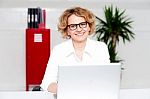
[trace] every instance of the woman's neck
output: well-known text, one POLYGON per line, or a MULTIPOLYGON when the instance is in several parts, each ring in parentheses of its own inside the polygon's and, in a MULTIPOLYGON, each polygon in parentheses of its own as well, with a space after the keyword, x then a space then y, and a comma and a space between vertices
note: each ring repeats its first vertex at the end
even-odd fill
POLYGON ((81 42, 73 41, 72 41, 74 49, 77 50, 84 50, 86 43, 87 40, 81 42))
POLYGON ((73 42, 73 44, 75 51, 76 56, 81 60, 82 60, 84 49, 86 45, 86 42, 87 40, 80 42, 73 42))

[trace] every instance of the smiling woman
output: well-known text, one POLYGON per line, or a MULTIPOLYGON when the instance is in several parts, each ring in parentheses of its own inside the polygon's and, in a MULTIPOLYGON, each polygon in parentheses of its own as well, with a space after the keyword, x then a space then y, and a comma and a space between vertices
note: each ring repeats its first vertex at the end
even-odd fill
POLYGON ((83 46, 82 44, 82 47, 85 47, 85 43, 87 38, 89 34, 90 28, 88 24, 87 24, 85 19, 83 17, 79 17, 74 14, 72 14, 68 19, 68 24, 70 25, 67 25, 67 32, 68 36, 70 36, 72 38, 74 47, 76 48, 80 47, 78 46, 80 45, 75 43, 82 42, 83 46), (81 27, 81 25, 83 26, 85 27, 81 27))
POLYGON ((78 7, 76 7, 76 9, 71 8, 66 10, 60 17, 60 19, 58 25, 58 29, 62 34, 63 38, 67 38, 70 37, 67 32, 67 26, 71 24, 79 24, 79 22, 87 22, 90 28, 89 34, 90 36, 93 32, 94 34, 95 26, 95 15, 90 11, 89 10, 78 7), (76 17, 77 18, 72 20, 72 16, 73 17, 76 16, 76 17), (81 20, 78 20, 79 19, 81 20))
POLYGON ((95 25, 95 16, 93 13, 86 9, 79 7, 74 7, 64 11, 60 18, 58 25, 58 29, 61 33, 63 38, 69 39, 64 42, 60 44, 55 46, 52 51, 48 64, 41 86, 43 89, 44 90, 51 91, 49 92, 56 93, 57 91, 57 78, 58 66, 67 65, 72 65, 99 64, 108 63, 110 62, 109 57, 107 46, 105 43, 92 40, 89 39, 88 36, 94 33, 95 25))

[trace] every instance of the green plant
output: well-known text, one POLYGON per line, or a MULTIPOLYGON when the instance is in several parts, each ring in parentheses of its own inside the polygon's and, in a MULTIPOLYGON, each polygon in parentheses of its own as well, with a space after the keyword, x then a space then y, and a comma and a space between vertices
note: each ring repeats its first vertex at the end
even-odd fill
POLYGON ((115 9, 114 9, 112 5, 110 6, 105 6, 104 10, 105 20, 100 19, 102 18, 96 17, 97 22, 96 29, 96 36, 98 41, 104 41, 108 46, 108 48, 110 56, 110 61, 113 62, 119 62, 122 60, 118 59, 117 58, 117 54, 118 54, 116 50, 116 46, 118 42, 119 44, 120 38, 121 40, 122 38, 124 45, 126 41, 129 41, 130 42, 132 37, 134 40, 134 36, 135 34, 130 30, 132 29, 131 24, 133 21, 132 22, 131 18, 126 18, 128 17, 124 15, 125 13, 125 9, 124 11, 120 11, 116 6, 115 9))

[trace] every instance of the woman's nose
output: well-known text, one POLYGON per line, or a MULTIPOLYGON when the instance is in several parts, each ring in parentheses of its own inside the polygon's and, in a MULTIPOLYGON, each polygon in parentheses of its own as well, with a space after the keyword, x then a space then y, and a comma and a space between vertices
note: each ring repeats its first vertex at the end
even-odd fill
POLYGON ((82 29, 78 24, 77 27, 77 31, 81 31, 82 29))

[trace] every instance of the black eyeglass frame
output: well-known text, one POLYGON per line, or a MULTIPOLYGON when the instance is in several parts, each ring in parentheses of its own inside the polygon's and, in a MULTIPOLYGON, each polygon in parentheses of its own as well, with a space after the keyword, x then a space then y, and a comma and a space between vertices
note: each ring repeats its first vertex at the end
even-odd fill
POLYGON ((86 28, 88 23, 87 21, 83 22, 82 22, 78 24, 71 24, 66 26, 71 30, 76 30, 78 25, 80 28, 86 28))

